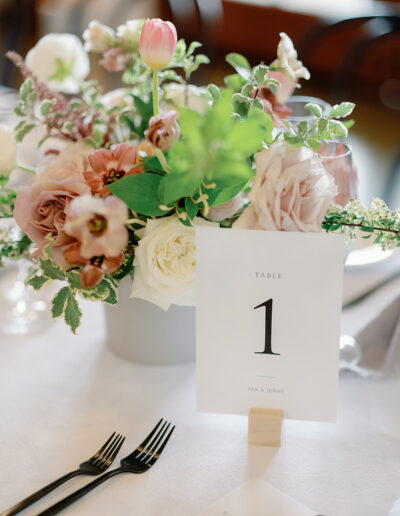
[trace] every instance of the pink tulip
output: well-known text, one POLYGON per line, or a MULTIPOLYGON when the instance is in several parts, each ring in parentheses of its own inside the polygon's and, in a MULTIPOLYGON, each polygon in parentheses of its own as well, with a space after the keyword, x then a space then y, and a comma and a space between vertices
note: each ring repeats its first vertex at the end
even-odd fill
POLYGON ((163 20, 157 18, 153 19, 147 19, 144 23, 141 33, 140 42, 140 53, 142 58, 146 65, 155 70, 163 68, 169 64, 174 54, 177 42, 177 34, 175 26, 170 22, 161 21, 163 20))

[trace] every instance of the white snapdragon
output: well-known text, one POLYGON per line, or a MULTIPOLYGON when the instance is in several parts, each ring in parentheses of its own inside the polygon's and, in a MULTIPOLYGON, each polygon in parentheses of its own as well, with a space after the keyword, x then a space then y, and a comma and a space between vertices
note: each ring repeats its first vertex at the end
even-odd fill
POLYGON ((102 53, 103 52, 112 45, 115 40, 115 34, 112 28, 102 24, 96 20, 92 20, 89 24, 87 29, 83 33, 83 38, 85 42, 85 50, 88 52, 102 53))
POLYGON ((90 71, 90 66, 88 56, 81 42, 78 37, 72 34, 57 34, 51 33, 41 38, 38 42, 28 53, 26 57, 26 64, 35 74, 40 80, 46 83, 53 90, 71 94, 78 93, 80 81, 84 80, 90 71))
POLYGON ((297 59, 297 52, 290 37, 285 33, 281 31, 280 36, 281 38, 277 50, 277 60, 273 64, 277 66, 282 67, 291 79, 296 82, 299 78, 310 79, 310 73, 300 60, 297 59))

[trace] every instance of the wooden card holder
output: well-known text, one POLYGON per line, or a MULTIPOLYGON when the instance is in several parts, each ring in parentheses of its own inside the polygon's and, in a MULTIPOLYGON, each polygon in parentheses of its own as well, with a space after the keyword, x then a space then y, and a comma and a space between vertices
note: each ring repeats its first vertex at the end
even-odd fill
POLYGON ((248 443, 254 445, 274 446, 279 447, 281 446, 281 435, 283 411, 278 409, 268 409, 251 407, 249 412, 248 421, 248 443))

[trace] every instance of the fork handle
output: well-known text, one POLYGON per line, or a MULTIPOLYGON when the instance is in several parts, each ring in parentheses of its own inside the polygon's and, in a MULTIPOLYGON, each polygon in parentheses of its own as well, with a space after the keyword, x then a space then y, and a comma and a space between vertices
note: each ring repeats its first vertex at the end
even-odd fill
POLYGON ((72 493, 68 496, 37 515, 38 516, 52 516, 57 514, 85 495, 108 479, 121 473, 128 472, 124 467, 119 467, 104 474, 94 480, 83 487, 72 493))
POLYGON ((17 514, 42 498, 62 484, 75 477, 83 473, 79 470, 76 470, 65 475, 54 481, 26 498, 12 507, 7 510, 0 513, 0 516, 11 516, 17 514))

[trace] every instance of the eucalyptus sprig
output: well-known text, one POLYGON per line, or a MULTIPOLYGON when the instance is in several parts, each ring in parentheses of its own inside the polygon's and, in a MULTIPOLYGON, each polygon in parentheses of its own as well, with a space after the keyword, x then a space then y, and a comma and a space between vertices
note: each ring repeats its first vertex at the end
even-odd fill
POLYGON ((327 115, 324 115, 320 106, 314 103, 309 103, 304 107, 312 113, 313 118, 311 122, 304 120, 297 125, 290 128, 290 132, 285 132, 284 137, 287 142, 298 147, 304 146, 308 147, 317 152, 325 142, 348 137, 348 128, 352 126, 352 121, 344 122, 338 120, 349 116, 353 110, 356 104, 349 102, 342 102, 341 104, 333 106, 327 115))
POLYGON ((382 199, 375 198, 368 209, 357 199, 351 199, 344 208, 338 205, 332 204, 329 209, 322 224, 322 228, 329 232, 339 232, 345 235, 347 243, 355 239, 357 230, 366 234, 361 238, 366 239, 374 237, 374 243, 380 245, 383 250, 392 249, 400 246, 400 208, 392 213, 382 199))

